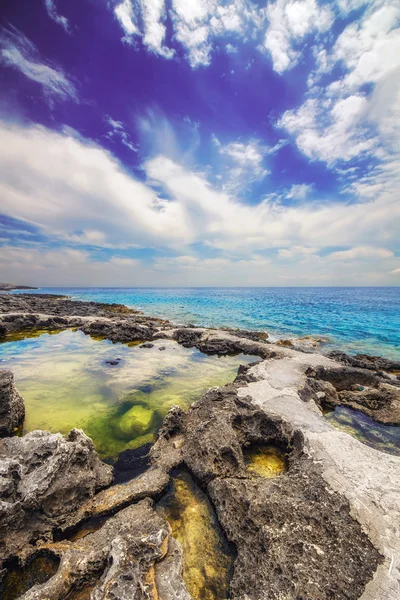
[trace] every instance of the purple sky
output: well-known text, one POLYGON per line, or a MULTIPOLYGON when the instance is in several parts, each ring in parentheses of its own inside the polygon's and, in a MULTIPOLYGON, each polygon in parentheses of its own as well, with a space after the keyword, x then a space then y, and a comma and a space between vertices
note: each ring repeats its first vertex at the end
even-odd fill
POLYGON ((398 285, 400 281, 400 198, 400 7, 398 1, 341 0, 319 3, 315 0, 276 1, 156 0, 4 0, 0 10, 0 198, 0 280, 37 285, 172 285, 398 285))

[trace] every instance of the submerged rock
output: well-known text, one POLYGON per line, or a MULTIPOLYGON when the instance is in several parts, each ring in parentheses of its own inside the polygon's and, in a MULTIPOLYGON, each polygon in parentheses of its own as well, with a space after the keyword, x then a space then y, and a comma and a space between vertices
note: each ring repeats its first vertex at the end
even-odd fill
POLYGON ((118 430, 123 434, 128 435, 132 438, 143 435, 150 429, 154 418, 154 411, 142 405, 135 405, 122 415, 118 422, 118 430))
POLYGON ((21 424, 25 416, 25 408, 23 399, 18 392, 15 386, 13 373, 9 370, 0 369, 0 437, 11 435, 16 428, 21 424))
POLYGON ((112 468, 101 462, 96 453, 92 442, 82 431, 74 429, 66 438, 60 434, 52 434, 42 431, 34 431, 22 437, 7 438, 0 441, 0 560, 7 558, 20 550, 27 542, 49 532, 68 515, 75 512, 82 503, 112 481, 112 468))

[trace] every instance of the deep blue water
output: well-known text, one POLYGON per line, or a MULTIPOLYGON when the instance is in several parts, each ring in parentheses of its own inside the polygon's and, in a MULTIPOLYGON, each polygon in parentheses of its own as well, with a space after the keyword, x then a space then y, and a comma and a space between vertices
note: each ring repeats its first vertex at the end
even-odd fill
POLYGON ((323 336, 328 338, 327 347, 341 347, 350 353, 365 352, 400 359, 400 287, 380 287, 326 288, 42 288, 39 292, 67 294, 77 299, 122 303, 142 310, 147 314, 164 317, 181 324, 192 323, 205 326, 229 326, 267 331, 274 336, 284 337, 307 335, 323 336))

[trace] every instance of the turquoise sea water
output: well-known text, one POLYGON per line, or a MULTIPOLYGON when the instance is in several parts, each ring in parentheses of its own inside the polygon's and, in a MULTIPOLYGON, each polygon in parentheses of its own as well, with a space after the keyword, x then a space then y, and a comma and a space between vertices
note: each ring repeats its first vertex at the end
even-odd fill
POLYGON ((143 310, 147 314, 164 317, 181 324, 192 323, 205 326, 229 326, 267 331, 273 336, 284 337, 308 335, 328 337, 327 347, 340 347, 351 353, 365 352, 400 359, 400 287, 348 287, 344 288, 43 288, 39 292, 67 294, 77 299, 120 303, 143 310))

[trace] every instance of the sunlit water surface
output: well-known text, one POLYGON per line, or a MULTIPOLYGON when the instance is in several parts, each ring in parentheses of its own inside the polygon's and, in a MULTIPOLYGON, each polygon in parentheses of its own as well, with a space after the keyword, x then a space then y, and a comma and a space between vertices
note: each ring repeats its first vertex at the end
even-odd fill
POLYGON ((228 543, 218 522, 214 509, 205 493, 200 489, 189 474, 184 471, 179 471, 173 474, 172 483, 169 490, 158 504, 158 508, 170 523, 173 536, 181 545, 183 552, 183 578, 186 586, 194 600, 223 600, 229 596, 229 583, 233 569, 234 555, 231 547, 228 543))
POLYGON ((351 353, 366 352, 400 360, 400 287, 283 287, 257 288, 43 288, 39 292, 68 294, 77 299, 120 303, 143 310, 147 314, 167 318, 178 323, 192 323, 205 326, 228 326, 266 331, 274 336, 285 337, 309 335, 321 336, 327 339, 326 348, 339 348, 351 353))
POLYGON ((172 341, 159 339, 151 349, 141 348, 137 345, 115 344, 106 340, 95 340, 79 331, 66 331, 52 335, 45 334, 20 340, 0 343, 0 368, 9 368, 14 372, 17 387, 26 403, 26 418, 24 424, 24 432, 40 429, 66 434, 74 427, 81 428, 93 439, 96 449, 102 458, 115 458, 121 451, 153 441, 156 432, 167 412, 175 404, 185 408, 201 396, 207 388, 226 384, 234 379, 239 365, 251 362, 255 357, 240 355, 232 357, 207 356, 194 349, 187 349, 172 341), (117 365, 110 365, 106 361, 119 359, 117 365))
POLYGON ((334 426, 345 431, 360 441, 378 450, 391 454, 400 455, 400 426, 385 425, 377 422, 361 412, 344 407, 338 407, 334 410, 325 414, 326 419, 334 426))

